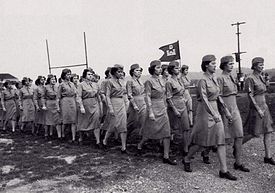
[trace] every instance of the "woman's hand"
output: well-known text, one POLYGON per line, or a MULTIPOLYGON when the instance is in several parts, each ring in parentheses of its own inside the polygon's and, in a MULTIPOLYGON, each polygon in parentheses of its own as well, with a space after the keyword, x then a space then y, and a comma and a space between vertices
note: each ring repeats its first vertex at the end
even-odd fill
POLYGON ((85 114, 85 110, 82 106, 80 109, 81 114, 85 114))
POLYGON ((214 115, 213 118, 216 123, 220 122, 221 120, 219 116, 218 115, 214 115))
POLYGON ((149 115, 149 119, 153 121, 155 121, 155 117, 153 113, 150 113, 149 115))
POLYGON ((264 117, 264 113, 260 108, 258 111, 260 118, 263 118, 264 117))
POLYGON ((179 118, 181 117, 181 115, 177 109, 174 110, 175 115, 179 118))

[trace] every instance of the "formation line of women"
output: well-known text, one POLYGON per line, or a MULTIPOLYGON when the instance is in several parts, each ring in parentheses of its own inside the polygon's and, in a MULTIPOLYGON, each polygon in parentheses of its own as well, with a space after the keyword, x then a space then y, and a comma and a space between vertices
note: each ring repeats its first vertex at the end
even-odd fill
POLYGON ((195 117, 193 121, 193 113, 192 98, 189 91, 191 80, 187 77, 188 71, 188 65, 181 66, 177 61, 173 61, 166 65, 162 65, 160 60, 153 60, 149 65, 148 70, 151 76, 144 83, 140 80, 143 69, 137 64, 130 65, 130 79, 125 78, 124 66, 116 64, 105 71, 106 78, 99 84, 99 76, 90 68, 84 70, 80 79, 78 75, 74 74, 68 69, 63 69, 58 83, 56 76, 49 74, 47 78, 39 75, 35 82, 36 87, 32 86, 29 78, 23 78, 22 85, 17 82, 14 89, 10 81, 4 82, 4 88, 1 92, 1 103, 4 114, 4 123, 3 130, 6 130, 8 123, 11 123, 12 132, 14 132, 18 121, 20 128, 20 132, 24 132, 29 124, 33 134, 44 127, 44 135, 47 140, 52 137, 54 129, 56 129, 58 139, 65 140, 65 129, 69 128, 71 132, 71 143, 75 143, 78 131, 78 143, 82 144, 85 133, 92 132, 96 140, 96 147, 107 149, 109 138, 113 133, 121 140, 121 154, 127 154, 127 134, 130 135, 134 129, 140 134, 141 140, 137 145, 138 155, 143 154, 143 147, 145 142, 150 139, 158 140, 163 146, 163 163, 177 165, 177 161, 170 157, 170 143, 178 134, 180 139, 179 148, 183 155, 182 163, 185 172, 192 172, 191 162, 194 155, 201 150, 204 163, 209 164, 209 149, 215 147, 220 165, 219 172, 219 177, 231 180, 238 180, 235 176, 228 171, 226 159, 226 145, 233 141, 233 153, 235 158, 234 169, 244 172, 250 171, 242 161, 242 144, 256 136, 263 135, 265 152, 264 163, 275 165, 274 161, 271 155, 271 137, 273 130, 273 122, 265 99, 266 83, 261 75, 264 65, 264 59, 256 56, 252 61, 252 67, 253 73, 246 78, 245 87, 250 102, 248 118, 243 126, 236 99, 237 93, 237 84, 231 74, 234 66, 234 58, 230 56, 225 56, 220 59, 220 67, 223 72, 219 77, 215 76, 216 66, 216 57, 212 55, 207 55, 202 58, 201 67, 203 74, 197 85, 197 108, 195 112, 195 117))

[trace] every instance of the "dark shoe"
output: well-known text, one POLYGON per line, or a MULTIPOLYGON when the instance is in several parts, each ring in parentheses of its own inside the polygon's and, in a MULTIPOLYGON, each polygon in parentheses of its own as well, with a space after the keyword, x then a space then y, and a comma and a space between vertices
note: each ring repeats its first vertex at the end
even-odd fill
POLYGON ((129 155, 127 154, 129 154, 127 150, 126 149, 124 150, 121 149, 121 154, 129 155))
POLYGON ((216 153, 218 148, 216 147, 218 146, 212 146, 211 150, 212 148, 212 152, 216 153))
POLYGON ((184 166, 184 170, 187 172, 192 172, 191 166, 190 162, 188 163, 184 161, 184 160, 183 158, 182 162, 184 166))
POLYGON ((138 147, 137 152, 137 154, 135 155, 140 156, 143 154, 143 149, 139 149, 138 147))
POLYGON ((250 172, 250 170, 243 165, 242 164, 238 165, 239 164, 234 163, 234 168, 235 170, 239 170, 245 172, 250 172))
POLYGON ((78 143, 81 147, 83 145, 83 141, 78 141, 78 143))
POLYGON ((224 173, 224 172, 219 171, 219 176, 220 178, 224 178, 229 180, 236 181, 237 179, 238 178, 234 176, 228 171, 224 173))
POLYGON ((188 155, 188 152, 182 151, 182 156, 185 157, 188 155))
POLYGON ((163 163, 173 165, 177 165, 177 162, 176 161, 169 158, 163 158, 163 163))
POLYGON ((108 148, 107 144, 102 144, 102 148, 105 152, 106 150, 107 152, 108 148))
POLYGON ((209 157, 204 155, 204 152, 202 150, 201 155, 203 158, 203 162, 206 164, 211 164, 209 160, 209 157))
POLYGON ((270 158, 268 158, 264 157, 264 163, 269 163, 267 164, 275 165, 275 162, 272 157, 270 158))
POLYGON ((103 149, 102 144, 101 143, 97 143, 96 146, 97 149, 103 149))

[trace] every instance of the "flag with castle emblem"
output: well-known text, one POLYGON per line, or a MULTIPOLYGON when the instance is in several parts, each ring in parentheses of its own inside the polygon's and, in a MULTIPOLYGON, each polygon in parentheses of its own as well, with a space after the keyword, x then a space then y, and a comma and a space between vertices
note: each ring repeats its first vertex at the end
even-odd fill
POLYGON ((163 62, 169 62, 171 61, 180 59, 179 40, 178 42, 177 40, 177 42, 166 45, 163 46, 159 48, 159 49, 163 51, 164 53, 162 57, 159 59, 163 62))

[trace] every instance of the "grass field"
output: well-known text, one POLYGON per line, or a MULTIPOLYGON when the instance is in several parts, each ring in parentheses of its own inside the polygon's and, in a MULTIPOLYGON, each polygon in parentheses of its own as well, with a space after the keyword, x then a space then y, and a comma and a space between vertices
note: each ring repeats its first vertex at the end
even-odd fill
MULTIPOLYGON (((40 136, 34 137, 27 134, 22 135, 20 134, 1 133, 0 138, 0 192, 7 192, 87 192, 196 192, 275 192, 275 166, 267 165, 263 163, 264 150, 262 140, 262 138, 257 138, 244 145, 243 161, 251 169, 251 173, 245 173, 233 170, 232 166, 234 162, 232 154, 232 149, 228 145, 228 168, 240 179, 235 182, 225 180, 218 178, 218 161, 215 154, 211 152, 211 160, 212 164, 208 165, 203 164, 199 155, 196 156, 192 164, 194 172, 190 173, 184 172, 181 162, 181 157, 176 154, 175 148, 173 145, 173 153, 178 162, 177 166, 164 165, 161 161, 162 153, 156 153, 158 150, 155 142, 148 142, 146 145, 146 152, 141 156, 136 156, 136 138, 132 137, 132 144, 128 143, 128 150, 132 153, 129 155, 120 155, 119 143, 113 139, 110 144, 110 150, 106 151, 96 149, 94 145, 94 141, 88 142, 82 146, 65 143, 60 143, 56 140, 50 141, 46 141, 40 136)), ((239 107, 243 118, 246 117, 248 110, 248 101, 245 94, 240 94, 238 101, 239 107)), ((275 115, 275 94, 268 94, 267 99, 274 121, 275 115)), ((275 139, 273 135, 272 151, 275 158, 275 139)))

